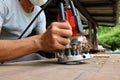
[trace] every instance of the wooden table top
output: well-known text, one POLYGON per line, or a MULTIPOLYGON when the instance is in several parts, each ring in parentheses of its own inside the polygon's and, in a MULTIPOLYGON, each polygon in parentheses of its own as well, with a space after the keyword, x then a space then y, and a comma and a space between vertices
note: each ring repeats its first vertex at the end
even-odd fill
POLYGON ((21 62, 17 63, 7 64, 0 65, 0 80, 120 80, 120 55, 116 54, 95 54, 93 58, 89 60, 83 61, 85 62, 81 62, 78 64, 59 64, 56 59, 52 59, 43 61, 37 61, 21 62))

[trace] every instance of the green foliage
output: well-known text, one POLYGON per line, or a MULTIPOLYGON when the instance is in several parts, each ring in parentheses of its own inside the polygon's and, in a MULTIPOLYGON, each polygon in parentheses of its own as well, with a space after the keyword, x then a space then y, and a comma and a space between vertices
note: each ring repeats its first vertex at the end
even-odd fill
POLYGON ((120 48, 120 25, 115 26, 117 27, 99 27, 98 30, 98 40, 102 42, 110 45, 115 49, 120 48))

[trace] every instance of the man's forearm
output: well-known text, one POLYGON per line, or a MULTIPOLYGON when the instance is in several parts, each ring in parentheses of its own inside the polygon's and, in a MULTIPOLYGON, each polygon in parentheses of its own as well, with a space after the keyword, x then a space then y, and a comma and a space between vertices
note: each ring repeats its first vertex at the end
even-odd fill
POLYGON ((38 44, 38 39, 37 41, 38 36, 34 36, 32 37, 26 38, 18 40, 0 40, 0 62, 11 60, 16 58, 21 57, 25 55, 29 54, 33 52, 39 51, 40 49, 38 48, 40 48, 38 44))

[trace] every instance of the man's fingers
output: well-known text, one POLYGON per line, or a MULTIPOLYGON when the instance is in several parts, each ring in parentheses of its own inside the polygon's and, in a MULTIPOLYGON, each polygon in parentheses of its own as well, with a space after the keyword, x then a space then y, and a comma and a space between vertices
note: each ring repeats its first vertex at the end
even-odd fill
POLYGON ((68 38, 72 36, 72 31, 71 26, 67 26, 70 25, 66 23, 68 22, 65 23, 65 22, 60 23, 58 22, 59 23, 56 22, 52 23, 51 29, 50 27, 52 33, 55 34, 59 35, 57 36, 62 36, 68 38), (62 24, 58 26, 57 26, 58 24, 62 24), (55 25, 56 23, 57 25, 55 25))
POLYGON ((72 35, 72 31, 71 30, 59 29, 57 31, 56 29, 56 34, 63 37, 70 38, 72 35))
POLYGON ((69 22, 65 21, 67 22, 54 22, 50 25, 53 27, 57 27, 61 29, 67 29, 72 30, 71 26, 70 26, 69 22))
POLYGON ((59 43, 65 46, 71 42, 71 40, 69 38, 59 37, 58 36, 57 40, 59 43))

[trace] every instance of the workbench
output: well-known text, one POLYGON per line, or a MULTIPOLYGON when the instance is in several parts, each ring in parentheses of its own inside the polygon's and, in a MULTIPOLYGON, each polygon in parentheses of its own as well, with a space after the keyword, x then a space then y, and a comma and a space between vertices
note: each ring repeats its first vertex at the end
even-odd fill
POLYGON ((92 59, 83 61, 75 64, 59 64, 57 61, 57 59, 40 60, 34 61, 30 61, 22 62, 12 63, 0 65, 0 80, 120 80, 120 55, 118 54, 94 54, 92 59))

